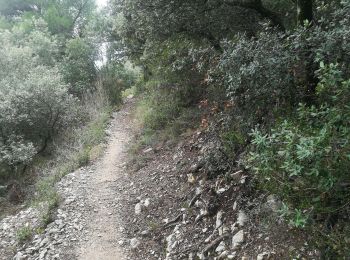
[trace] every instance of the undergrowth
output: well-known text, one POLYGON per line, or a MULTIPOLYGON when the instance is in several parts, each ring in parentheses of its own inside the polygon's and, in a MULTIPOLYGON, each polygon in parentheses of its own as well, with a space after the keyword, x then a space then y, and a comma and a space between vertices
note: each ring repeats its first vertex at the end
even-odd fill
POLYGON ((33 235, 33 229, 29 226, 24 226, 17 231, 16 236, 17 241, 21 244, 29 240, 33 235))
POLYGON ((135 142, 130 148, 130 152, 134 157, 133 162, 136 162, 137 168, 142 167, 147 161, 147 155, 145 154, 140 156, 140 151, 148 147, 163 146, 169 147, 176 143, 183 134, 199 126, 201 112, 199 108, 193 105, 188 102, 184 102, 183 96, 186 90, 183 92, 162 86, 162 83, 158 81, 150 81, 146 83, 146 91, 138 95, 139 101, 135 110, 135 117, 140 127, 141 131, 135 142))
POLYGON ((324 65, 321 61, 321 68, 317 72, 319 76, 319 82, 317 89, 318 104, 310 106, 301 104, 294 117, 292 116, 277 125, 268 133, 256 129, 252 133, 252 149, 246 164, 256 175, 260 187, 279 196, 284 201, 283 215, 293 227, 305 228, 316 234, 314 242, 323 250, 323 255, 330 257, 339 257, 350 254, 348 243, 350 239, 348 226, 349 220, 349 202, 350 194, 349 190, 350 146, 349 142, 350 136, 350 127, 349 123, 350 111, 348 104, 350 93, 350 80, 344 78, 337 64, 324 65))

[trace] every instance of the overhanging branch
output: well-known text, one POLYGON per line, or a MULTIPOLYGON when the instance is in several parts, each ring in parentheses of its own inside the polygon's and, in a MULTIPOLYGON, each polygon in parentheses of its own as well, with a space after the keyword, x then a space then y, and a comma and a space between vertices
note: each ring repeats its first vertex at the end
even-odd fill
POLYGON ((264 7, 261 0, 245 1, 234 1, 224 0, 223 3, 229 6, 234 7, 239 7, 256 11, 259 14, 264 18, 265 18, 271 21, 273 25, 277 27, 283 31, 285 31, 285 28, 281 19, 276 13, 264 7))

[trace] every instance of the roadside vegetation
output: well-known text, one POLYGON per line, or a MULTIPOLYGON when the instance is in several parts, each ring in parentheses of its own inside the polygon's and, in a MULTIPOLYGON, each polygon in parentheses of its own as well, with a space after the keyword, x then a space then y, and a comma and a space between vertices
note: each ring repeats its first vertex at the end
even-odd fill
MULTIPOLYGON (((31 201, 34 205, 46 205, 47 210, 43 212, 43 226, 52 220, 51 212, 60 201, 53 185, 65 175, 97 158, 103 149, 105 129, 112 111, 118 108, 124 97, 135 95, 140 99, 135 112, 142 130, 137 143, 131 149, 136 156, 135 167, 142 167, 148 150, 172 146, 185 135, 191 135, 197 131, 218 137, 221 147, 209 150, 210 158, 205 158, 206 178, 219 179, 233 169, 238 169, 249 176, 254 191, 277 197, 281 204, 279 215, 291 229, 308 233, 312 238, 310 246, 319 249, 322 259, 344 259, 349 257, 350 228, 350 109, 350 2, 346 0, 325 1, 319 0, 176 0, 110 0, 108 8, 98 11, 93 0, 74 1, 66 0, 0 0, 0 148, 0 199, 1 215, 13 210, 15 204, 31 201)), ((34 235, 29 227, 23 227, 18 233, 18 241, 24 241, 34 235)))
MULTIPOLYGON (((54 186, 62 177, 80 167, 84 166, 97 159, 103 150, 103 143, 106 135, 105 131, 112 112, 120 106, 122 99, 122 91, 132 86, 137 76, 132 66, 125 66, 125 60, 107 60, 101 56, 101 46, 105 44, 107 52, 113 52, 113 45, 109 43, 108 33, 111 23, 107 10, 97 11, 94 0, 77 1, 35 1, 19 0, 17 1, 0 1, 0 40, 2 47, 0 51, 0 186, 0 196, 1 217, 15 211, 18 205, 26 204, 40 207, 44 204, 42 215, 43 227, 52 220, 52 214, 60 199, 54 186)), ((20 241, 28 237, 28 230, 24 228, 18 235, 20 241)))
MULTIPOLYGON (((196 126, 219 134, 224 148, 215 155, 218 164, 229 161, 253 175, 254 189, 276 195, 283 203, 279 214, 292 227, 312 234, 314 246, 322 252, 322 256, 328 259, 349 257, 349 180, 349 113, 348 109, 349 95, 350 5, 348 1, 271 1, 267 0, 249 1, 169 1, 165 0, 149 1, 128 0, 124 1, 112 1, 115 12, 119 14, 116 20, 115 40, 122 39, 120 43, 129 59, 143 69, 143 80, 137 84, 136 92, 142 97, 137 113, 142 123, 143 129, 139 144, 135 147, 135 151, 167 141, 167 145, 171 144, 169 137, 185 133, 187 129, 196 126)), ((226 166, 214 176, 226 174, 226 166)))

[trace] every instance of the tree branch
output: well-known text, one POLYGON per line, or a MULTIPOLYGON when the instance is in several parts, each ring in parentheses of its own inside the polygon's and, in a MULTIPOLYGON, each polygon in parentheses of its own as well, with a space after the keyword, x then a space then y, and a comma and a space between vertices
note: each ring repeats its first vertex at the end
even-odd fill
POLYGON ((242 1, 234 1, 224 0, 223 4, 225 4, 232 7, 239 7, 256 11, 259 14, 264 18, 269 19, 272 23, 272 24, 280 29, 280 30, 285 31, 285 28, 281 19, 276 13, 264 7, 261 0, 254 0, 250 2, 242 1))

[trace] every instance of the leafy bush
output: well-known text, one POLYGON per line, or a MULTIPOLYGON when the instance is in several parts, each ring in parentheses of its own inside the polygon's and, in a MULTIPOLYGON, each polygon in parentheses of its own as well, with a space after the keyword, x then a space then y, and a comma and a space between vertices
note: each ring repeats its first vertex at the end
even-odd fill
POLYGON ((69 84, 70 93, 80 97, 86 92, 94 89, 94 83, 96 78, 97 70, 96 72, 95 62, 97 54, 96 48, 92 44, 81 38, 76 38, 68 41, 66 47, 66 55, 62 64, 62 69, 65 81, 69 84))
POLYGON ((116 105, 122 102, 122 91, 126 90, 134 85, 136 81, 137 73, 130 69, 126 68, 125 64, 119 63, 110 62, 101 68, 100 75, 101 73, 101 84, 107 96, 108 100, 111 105, 116 105))
POLYGON ((60 129, 69 125, 74 121, 77 105, 77 101, 68 93, 68 89, 64 82, 57 66, 50 66, 54 61, 48 58, 52 55, 47 47, 56 44, 46 33, 39 30, 32 32, 26 33, 16 28, 12 31, 4 30, 0 31, 0 42, 3 47, 0 51, 0 64, 3 64, 0 74, 0 165, 8 165, 12 167, 27 163, 32 160, 33 156, 37 153, 45 149, 48 143, 57 133, 60 129), (17 41, 18 36, 23 37, 20 42, 17 41), (42 50, 46 49, 47 53, 42 50))
POLYGON ((28 226, 25 226, 21 228, 17 231, 16 237, 17 235, 17 240, 19 243, 23 243, 27 241, 32 237, 33 233, 33 232, 32 228, 28 226))
POLYGON ((284 201, 288 207, 295 210, 286 214, 291 218, 294 225, 299 227, 307 224, 306 219, 310 222, 323 220, 325 224, 324 229, 333 228, 338 216, 345 213, 349 210, 349 202, 350 192, 349 188, 350 178, 348 171, 350 167, 350 108, 348 104, 350 97, 350 80, 345 80, 339 66, 332 64, 326 66, 321 62, 321 68, 318 72, 320 82, 317 87, 317 96, 321 105, 315 106, 300 105, 295 118, 286 120, 266 134, 258 130, 252 132, 252 144, 253 150, 250 154, 248 161, 249 167, 257 174, 259 183, 269 191, 279 195, 284 201))
POLYGON ((221 85, 226 86, 228 96, 234 103, 233 111, 235 120, 238 120, 246 132, 257 124, 271 125, 279 116, 285 116, 294 111, 300 101, 310 104, 316 100, 315 89, 317 82, 317 78, 314 72, 318 67, 320 60, 329 63, 336 62, 344 73, 350 73, 348 64, 350 43, 350 3, 343 2, 342 8, 337 8, 328 16, 319 20, 317 25, 302 27, 290 32, 283 33, 269 29, 260 33, 256 38, 252 39, 242 35, 224 43, 223 52, 216 69, 212 69, 211 77, 214 85, 221 85))
POLYGON ((165 128, 168 124, 172 122, 179 117, 186 108, 190 107, 189 102, 193 102, 191 100, 196 98, 196 95, 192 95, 193 88, 176 85, 171 85, 157 81, 149 81, 146 87, 147 91, 147 95, 141 103, 141 109, 139 109, 142 116, 142 120, 145 127, 154 130, 160 130, 165 128))
POLYGON ((294 86, 292 76, 290 72, 292 65, 292 58, 283 40, 283 34, 271 32, 265 32, 260 34, 257 40, 250 40, 244 36, 240 36, 236 41, 226 43, 224 52, 221 58, 219 65, 218 79, 220 83, 226 86, 227 90, 227 95, 232 99, 234 106, 235 119, 239 119, 248 129, 257 123, 265 122, 271 119, 277 111, 290 107, 297 101, 297 91, 294 86))

